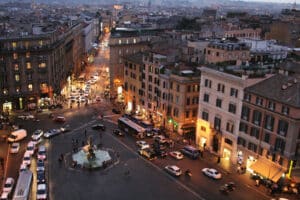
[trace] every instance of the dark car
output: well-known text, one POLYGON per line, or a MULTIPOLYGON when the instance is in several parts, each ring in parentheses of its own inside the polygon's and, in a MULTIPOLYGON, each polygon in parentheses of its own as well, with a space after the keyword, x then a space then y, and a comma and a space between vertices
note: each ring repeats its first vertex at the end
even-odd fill
POLYGON ((46 179, 45 181, 45 172, 43 171, 38 171, 37 174, 37 182, 40 183, 45 183, 46 179))
POLYGON ((156 154, 156 156, 160 158, 164 158, 167 157, 167 153, 168 152, 164 151, 160 150, 162 151, 157 151, 156 154))
POLYGON ((120 136, 124 136, 124 132, 123 134, 119 129, 114 129, 113 132, 115 135, 120 136))
POLYGON ((113 108, 112 111, 113 113, 117 114, 121 114, 121 111, 117 109, 113 108))
POLYGON ((64 133, 69 132, 71 129, 69 124, 62 126, 60 129, 61 132, 64 133))
POLYGON ((96 130, 100 130, 105 131, 105 126, 102 124, 99 123, 94 125, 93 124, 92 129, 96 130))

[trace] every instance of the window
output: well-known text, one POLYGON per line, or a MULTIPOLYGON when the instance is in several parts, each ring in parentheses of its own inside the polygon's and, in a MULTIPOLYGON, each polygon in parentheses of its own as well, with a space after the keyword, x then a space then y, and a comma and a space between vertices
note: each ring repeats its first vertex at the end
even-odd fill
POLYGON ((207 102, 208 104, 209 100, 209 94, 204 94, 204 100, 203 98, 204 102, 207 102))
POLYGON ((179 92, 180 92, 180 86, 181 85, 177 84, 176 91, 179 92))
POLYGON ((26 52, 26 58, 30 58, 30 52, 26 52))
POLYGON ((202 114, 202 119, 208 121, 209 117, 209 113, 205 111, 203 111, 202 114))
POLYGON ((263 102, 263 99, 259 97, 256 97, 256 104, 260 106, 262 106, 263 102))
POLYGON ((236 105, 231 103, 229 105, 228 111, 231 113, 235 114, 236 112, 236 105))
POLYGON ((185 113, 185 117, 188 118, 189 118, 189 111, 186 111, 185 113))
POLYGON ((264 124, 265 129, 269 129, 267 130, 273 131, 274 121, 274 117, 270 116, 271 115, 266 115, 265 118, 265 126, 264 124))
POLYGON ((242 109, 242 114, 241 115, 242 119, 247 121, 249 118, 250 111, 249 107, 243 106, 242 109))
POLYGON ((254 152, 258 151, 257 150, 257 145, 254 144, 250 142, 248 144, 248 149, 254 152))
POLYGON ((238 137, 238 145, 242 145, 244 148, 246 145, 246 140, 240 137, 238 137))
POLYGON ((217 98, 216 101, 216 106, 220 108, 222 107, 222 100, 217 98))
POLYGON ((253 117, 252 122, 256 125, 260 126, 261 122, 261 116, 262 116, 261 112, 260 112, 256 110, 254 110, 253 115, 253 117))
POLYGON ((211 88, 211 80, 207 79, 205 79, 205 87, 211 88))
POLYGON ((173 82, 170 82, 170 89, 173 89, 173 82))
POLYGON ((250 133, 250 135, 256 138, 257 139, 259 139, 259 129, 254 127, 252 127, 250 133))
POLYGON ((14 50, 17 46, 17 43, 16 42, 12 42, 12 47, 14 50))
POLYGON ((8 89, 4 88, 6 89, 3 89, 3 94, 6 95, 8 94, 8 89))
POLYGON ((288 122, 287 122, 283 120, 279 120, 278 124, 278 128, 277 133, 280 135, 285 137, 287 133, 288 129, 288 122))
POLYGON ((221 119, 219 117, 215 117, 214 122, 214 127, 216 130, 220 130, 221 126, 221 119))
POLYGON ((17 53, 13 53, 13 59, 18 59, 18 54, 17 53))
POLYGON ((32 67, 31 68, 31 63, 30 62, 26 62, 26 69, 31 69, 32 67))
POLYGON ((190 99, 189 96, 186 100, 186 105, 190 105, 190 99))
POLYGON ((46 67, 46 63, 42 62, 44 63, 41 63, 37 66, 40 68, 45 68, 46 67))
POLYGON ((226 127, 226 131, 231 132, 229 133, 233 133, 234 129, 234 123, 230 121, 228 123, 227 121, 226 127))
POLYGON ((179 96, 176 95, 175 98, 177 105, 179 102, 179 96))
POLYGON ((122 44, 122 40, 120 38, 118 42, 120 44, 122 44))
POLYGON ((28 90, 31 91, 33 90, 33 85, 32 84, 28 84, 28 90))
POLYGON ((42 46, 43 44, 43 40, 40 40, 39 42, 39 46, 42 46))
POLYGON ((225 138, 224 142, 230 145, 234 144, 233 143, 232 140, 231 140, 227 138, 225 138))
POLYGON ((152 82, 152 76, 150 74, 148 77, 149 82, 152 82))
POLYGON ((275 143, 274 150, 279 152, 282 153, 284 152, 285 148, 285 143, 284 139, 280 138, 276 138, 275 143))
POLYGON ((19 74, 15 74, 15 81, 18 82, 20 81, 20 75, 19 74))
POLYGON ((239 129, 239 131, 243 132, 247 134, 248 130, 248 125, 246 123, 240 122, 239 129))
POLYGON ((30 81, 32 80, 32 73, 28 73, 27 76, 27 80, 30 81))
POLYGON ((225 85, 223 84, 218 83, 217 90, 218 91, 222 92, 223 94, 225 90, 225 85))
POLYGON ((152 85, 149 84, 148 87, 148 91, 150 91, 151 93, 152 89, 152 85))
POLYGON ((17 71, 19 70, 19 65, 18 64, 14 64, 14 70, 17 71))
POLYGON ((191 85, 188 85, 187 88, 187 92, 191 92, 191 85))
POLYGON ((231 88, 230 91, 230 96, 232 96, 237 97, 238 95, 238 90, 234 88, 231 88))
POLYGON ((174 108, 173 111, 173 115, 174 117, 178 117, 179 115, 179 110, 176 108, 174 108))
POLYGON ((20 86, 16 87, 16 92, 19 93, 20 91, 20 87, 18 87, 20 86))
POLYGON ((244 96, 244 100, 248 102, 252 101, 251 100, 251 95, 247 93, 245 93, 244 96))
POLYGON ((270 134, 266 132, 265 131, 264 138, 264 142, 269 143, 270 138, 270 134))
POLYGON ((287 115, 289 115, 289 107, 282 105, 282 112, 281 110, 282 114, 287 115))
POLYGON ((272 110, 273 112, 275 109, 276 104, 274 102, 270 101, 269 101, 268 105, 268 109, 272 110))

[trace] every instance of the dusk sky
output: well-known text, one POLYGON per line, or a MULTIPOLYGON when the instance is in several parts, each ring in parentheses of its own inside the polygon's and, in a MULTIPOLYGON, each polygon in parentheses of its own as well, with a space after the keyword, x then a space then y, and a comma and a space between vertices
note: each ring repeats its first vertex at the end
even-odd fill
POLYGON ((296 1, 294 0, 244 0, 247 1, 254 1, 269 2, 284 3, 293 3, 296 1))

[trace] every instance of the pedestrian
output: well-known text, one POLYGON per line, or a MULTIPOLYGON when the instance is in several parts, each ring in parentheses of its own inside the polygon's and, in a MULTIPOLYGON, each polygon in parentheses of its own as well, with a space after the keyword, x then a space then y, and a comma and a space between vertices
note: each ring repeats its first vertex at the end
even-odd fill
POLYGON ((75 142, 76 144, 77 147, 79 143, 79 142, 77 138, 75 142))
POLYGON ((256 179, 256 185, 258 188, 260 184, 260 180, 258 179, 256 179))
POLYGON ((85 142, 83 140, 82 142, 82 146, 85 146, 85 142))
POLYGON ((221 159, 220 156, 218 156, 217 160, 217 164, 218 162, 219 164, 221 159))
POLYGON ((86 128, 84 132, 85 138, 87 137, 87 132, 86 128))

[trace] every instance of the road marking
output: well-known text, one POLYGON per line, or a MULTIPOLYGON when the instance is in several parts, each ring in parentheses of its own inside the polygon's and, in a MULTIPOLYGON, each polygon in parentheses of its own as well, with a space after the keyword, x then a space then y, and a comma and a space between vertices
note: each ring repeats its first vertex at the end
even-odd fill
MULTIPOLYGON (((148 160, 142 157, 130 147, 123 142, 119 140, 112 135, 110 134, 106 134, 110 137, 113 138, 113 139, 121 144, 128 150, 134 154, 138 156, 138 158, 140 158, 144 160, 145 162, 149 164, 153 167, 158 171, 162 173, 162 174, 166 174, 161 172, 163 172, 163 169, 160 168, 148 160)), ((176 179, 174 177, 170 176, 173 180, 173 181, 186 190, 192 194, 196 197, 201 200, 207 200, 199 194, 198 193, 176 179)))
POLYGON ((263 196, 267 198, 269 198, 271 197, 265 194, 265 193, 261 191, 256 189, 250 185, 248 184, 244 184, 245 186, 259 193, 263 196))

